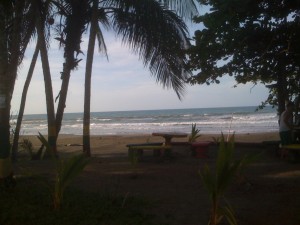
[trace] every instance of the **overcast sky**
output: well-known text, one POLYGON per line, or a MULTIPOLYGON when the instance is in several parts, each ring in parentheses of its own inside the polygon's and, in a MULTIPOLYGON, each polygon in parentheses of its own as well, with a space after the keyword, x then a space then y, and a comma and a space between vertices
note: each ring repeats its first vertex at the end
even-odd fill
MULTIPOLYGON (((229 78, 222 78, 221 84, 186 86, 186 93, 180 102, 175 92, 170 89, 164 89, 161 85, 156 83, 155 79, 150 73, 148 68, 144 68, 142 61, 117 39, 110 33, 106 35, 106 42, 108 51, 109 61, 96 50, 94 59, 92 79, 92 87, 91 112, 160 109, 197 108, 238 106, 257 106, 268 97, 268 90, 262 85, 253 86, 252 84, 246 85, 240 85, 236 88, 234 88, 235 81, 229 78)), ((46 113, 44 86, 41 64, 39 57, 28 93, 25 114, 33 114, 46 113)), ((85 56, 81 55, 82 60, 77 70, 71 73, 71 77, 65 112, 83 112, 85 56)), ((59 91, 61 82, 60 77, 63 62, 62 53, 56 41, 52 41, 49 53, 49 57, 54 93, 54 99, 59 91)), ((15 116, 19 110, 19 105, 24 82, 31 60, 34 44, 32 44, 19 71, 12 102, 12 112, 15 116)), ((87 39, 82 44, 82 50, 86 53, 87 43, 87 39)))

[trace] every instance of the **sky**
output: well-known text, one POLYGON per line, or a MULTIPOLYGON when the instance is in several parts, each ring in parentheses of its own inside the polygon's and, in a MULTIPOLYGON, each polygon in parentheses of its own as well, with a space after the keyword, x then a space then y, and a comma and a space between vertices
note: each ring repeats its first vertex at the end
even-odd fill
MULTIPOLYGON (((120 40, 115 37, 113 33, 104 33, 108 52, 108 60, 96 50, 94 57, 92 80, 91 107, 91 112, 141 110, 164 109, 197 108, 224 107, 239 106, 257 106, 268 97, 268 90, 262 85, 245 84, 234 88, 235 82, 232 78, 226 77, 221 79, 221 84, 186 86, 183 98, 179 100, 175 92, 171 89, 163 89, 162 85, 156 82, 155 77, 152 76, 148 68, 145 68, 138 56, 133 54, 126 46, 122 45, 120 40)), ((25 114, 42 114, 46 113, 45 93, 41 63, 39 57, 27 95, 25 114)), ((85 55, 80 55, 81 61, 77 70, 71 73, 69 89, 66 105, 65 112, 83 112, 84 98, 84 89, 85 55)), ((59 47, 57 41, 52 41, 49 53, 49 60, 52 77, 54 99, 57 95, 61 86, 60 74, 63 62, 62 51, 59 47)), ((18 114, 21 96, 24 83, 31 60, 35 45, 33 42, 27 52, 19 72, 13 96, 11 112, 14 115, 18 114)), ((87 48, 87 38, 82 44, 83 53, 87 48)), ((196 24, 191 30, 190 35, 193 36, 193 30, 197 29, 196 24)))

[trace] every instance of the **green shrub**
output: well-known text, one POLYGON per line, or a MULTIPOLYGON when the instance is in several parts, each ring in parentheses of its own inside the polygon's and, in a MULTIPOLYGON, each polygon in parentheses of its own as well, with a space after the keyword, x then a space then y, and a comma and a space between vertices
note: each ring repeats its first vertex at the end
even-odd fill
POLYGON ((240 173, 241 169, 245 167, 249 163, 256 159, 256 156, 245 156, 242 158, 235 161, 233 157, 234 149, 234 135, 231 136, 228 142, 226 142, 223 133, 220 140, 219 147, 215 169, 213 170, 207 165, 205 165, 204 169, 199 172, 205 187, 208 192, 211 203, 211 213, 209 223, 209 225, 217 225, 223 220, 224 216, 230 225, 236 225, 237 221, 235 216, 234 211, 228 202, 224 198, 225 193, 235 177, 240 173), (222 204, 224 201, 224 205, 222 204))
POLYGON ((191 132, 189 136, 189 142, 195 142, 197 138, 198 138, 202 135, 198 134, 200 133, 200 130, 196 128, 196 124, 192 124, 192 127, 191 132))

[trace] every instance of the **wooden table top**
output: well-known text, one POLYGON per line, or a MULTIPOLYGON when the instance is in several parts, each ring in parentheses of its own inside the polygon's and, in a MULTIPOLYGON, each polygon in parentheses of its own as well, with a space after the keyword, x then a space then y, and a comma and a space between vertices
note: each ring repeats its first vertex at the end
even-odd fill
POLYGON ((186 137, 189 135, 185 133, 173 132, 156 132, 152 133, 153 136, 157 136, 168 137, 186 137))

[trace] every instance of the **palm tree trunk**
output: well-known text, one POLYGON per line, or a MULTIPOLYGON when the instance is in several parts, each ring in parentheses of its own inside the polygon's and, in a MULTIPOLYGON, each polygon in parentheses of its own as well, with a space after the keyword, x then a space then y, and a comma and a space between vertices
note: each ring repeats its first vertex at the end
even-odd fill
POLYGON ((6 79, 7 79, 7 75, 5 72, 5 65, 3 68, 2 66, 5 60, 1 60, 0 63, 0 81, 1 79, 0 88, 0 181, 3 179, 7 178, 12 172, 11 162, 10 155, 10 125, 9 123, 10 119, 10 105, 8 99, 9 99, 6 79))
POLYGON ((7 96, 8 91, 7 90, 8 84, 7 80, 8 78, 6 73, 8 64, 8 57, 7 53, 8 51, 7 46, 7 42, 5 28, 5 20, 1 15, 0 22, 0 180, 7 177, 11 171, 7 171, 7 165, 9 160, 9 151, 10 147, 9 136, 9 117, 10 111, 9 104, 7 104, 8 94, 7 96))
POLYGON ((88 1, 70 1, 70 5, 72 13, 73 14, 67 15, 67 22, 65 26, 64 31, 66 36, 65 40, 65 46, 64 51, 65 61, 63 65, 63 70, 61 78, 62 78, 62 82, 60 91, 59 96, 59 100, 56 115, 56 127, 57 137, 60 132, 63 118, 64 110, 66 106, 66 102, 69 83, 71 72, 74 68, 76 68, 80 60, 79 60, 74 57, 75 53, 79 54, 80 50, 80 46, 82 34, 85 29, 85 23, 84 16, 85 18, 84 12, 85 13, 84 7, 88 6, 88 1))
POLYGON ((43 23, 41 20, 41 16, 39 10, 37 10, 37 25, 38 40, 38 44, 40 51, 44 77, 45 88, 46 100, 47 109, 48 129, 48 141, 50 148, 51 151, 55 154, 57 154, 56 141, 56 136, 55 115, 54 104, 53 93, 51 77, 50 68, 48 58, 46 43, 44 34, 43 23))
POLYGON ((18 117, 14 134, 14 136, 12 148, 12 160, 15 161, 17 157, 18 149, 19 135, 21 127, 23 117, 25 106, 28 89, 30 84, 33 73, 38 56, 39 52, 38 44, 37 44, 35 49, 31 63, 27 76, 23 89, 20 106, 18 117))
POLYGON ((56 138, 57 138, 60 131, 61 130, 62 122, 64 111, 66 104, 67 95, 70 77, 71 70, 70 64, 71 63, 65 63, 65 65, 63 69, 63 74, 61 88, 59 94, 59 100, 56 113, 56 138))
POLYGON ((10 108, 12 95, 17 74, 17 70, 19 63, 20 54, 21 26, 23 17, 22 15, 24 3, 23 1, 18 1, 15 6, 14 16, 12 16, 12 40, 10 40, 13 44, 9 50, 8 47, 8 43, 9 41, 7 37, 6 25, 7 18, 5 18, 5 6, 1 2, 0 9, 0 180, 8 181, 12 178, 13 172, 11 164, 10 151, 10 108), (8 52, 10 52, 11 56, 8 56, 8 52))
POLYGON ((85 82, 84 103, 84 108, 83 129, 83 151, 86 155, 87 156, 91 156, 90 145, 90 113, 91 91, 91 83, 92 69, 94 52, 96 36, 96 27, 98 22, 97 19, 97 14, 98 2, 99 1, 95 0, 93 2, 93 11, 91 23, 89 42, 88 47, 86 65, 85 82))

